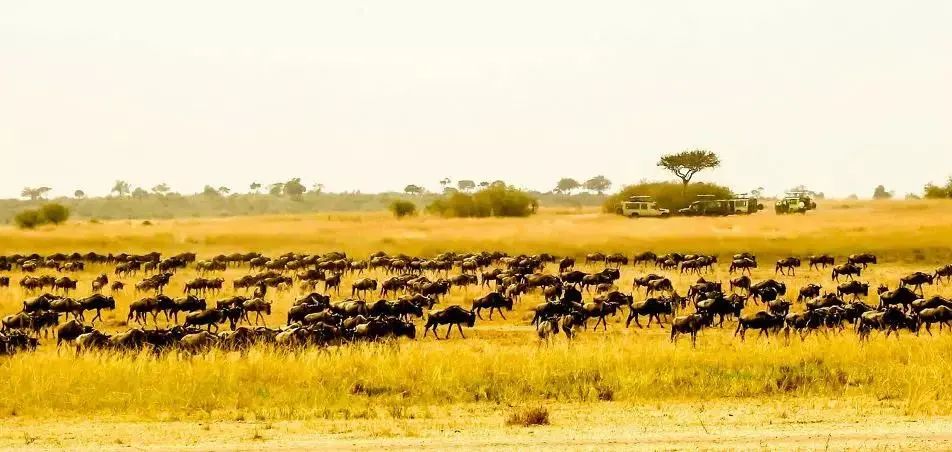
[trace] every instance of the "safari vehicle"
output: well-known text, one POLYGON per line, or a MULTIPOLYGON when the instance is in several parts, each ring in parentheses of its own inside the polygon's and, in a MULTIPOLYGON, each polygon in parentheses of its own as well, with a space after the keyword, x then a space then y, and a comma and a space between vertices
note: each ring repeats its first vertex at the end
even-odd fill
POLYGON ((699 199, 693 202, 687 207, 679 210, 678 213, 685 216, 716 216, 739 215, 751 214, 763 209, 763 205, 758 202, 756 198, 745 196, 740 196, 729 199, 715 199, 713 195, 698 195, 699 199))
POLYGON ((817 205, 807 193, 803 192, 791 192, 786 194, 786 196, 776 201, 775 208, 776 214, 789 214, 796 213, 805 214, 807 211, 816 209, 817 205))
POLYGON ((625 216, 630 218, 647 217, 659 217, 664 218, 670 216, 670 210, 658 207, 656 202, 649 196, 633 196, 621 203, 620 213, 625 216))

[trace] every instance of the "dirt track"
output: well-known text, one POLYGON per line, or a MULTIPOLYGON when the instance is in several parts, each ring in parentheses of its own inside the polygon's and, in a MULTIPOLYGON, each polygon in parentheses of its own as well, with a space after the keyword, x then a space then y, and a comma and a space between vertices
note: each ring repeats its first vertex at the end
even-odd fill
POLYGON ((0 449, 63 447, 88 450, 131 449, 167 450, 171 449, 214 450, 390 449, 407 450, 424 447, 442 449, 638 449, 851 449, 898 448, 942 450, 952 448, 952 418, 914 418, 901 415, 901 408, 885 402, 833 401, 791 399, 786 402, 737 401, 677 404, 662 406, 636 406, 618 403, 550 405, 552 425, 527 428, 506 426, 503 420, 512 408, 501 406, 489 413, 484 406, 429 407, 421 419, 394 419, 386 415, 375 419, 274 422, 262 421, 176 421, 130 422, 104 419, 96 424, 77 419, 60 422, 14 419, 0 422, 0 449))

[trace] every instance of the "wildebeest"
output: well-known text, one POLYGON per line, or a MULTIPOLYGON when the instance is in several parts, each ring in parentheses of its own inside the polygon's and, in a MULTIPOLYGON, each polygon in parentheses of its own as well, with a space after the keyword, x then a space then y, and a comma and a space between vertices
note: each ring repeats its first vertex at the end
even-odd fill
POLYGON ((939 330, 941 333, 943 325, 948 326, 952 329, 952 309, 947 306, 939 306, 937 307, 924 309, 918 312, 918 324, 917 329, 921 327, 924 323, 927 334, 932 335, 930 326, 934 323, 939 323, 939 330))
POLYGON ((862 283, 854 280, 844 283, 838 285, 836 292, 838 296, 842 297, 845 295, 852 295, 854 299, 858 299, 861 296, 868 296, 869 292, 869 283, 862 283))
POLYGON ((250 323, 248 316, 249 311, 255 313, 254 325, 258 325, 259 320, 266 326, 266 320, 264 315, 271 315, 271 303, 260 298, 253 298, 253 299, 245 301, 242 305, 245 318, 250 323))
POLYGON ((952 264, 948 264, 943 266, 936 269, 934 274, 934 278, 936 283, 941 283, 943 278, 945 278, 946 282, 952 281, 952 264))
POLYGON ((822 255, 814 255, 809 257, 809 263, 811 269, 824 269, 828 266, 832 266, 835 265, 835 258, 830 255, 824 254, 822 255))
POLYGON ((481 313, 481 309, 489 309, 489 318, 492 319, 493 311, 498 311, 500 315, 503 319, 506 319, 502 311, 503 307, 507 310, 511 311, 513 306, 513 302, 512 298, 508 298, 497 292, 492 292, 480 298, 474 299, 472 305, 472 312, 475 312, 478 317, 482 320, 481 313))
POLYGON ((614 302, 607 301, 605 302, 601 302, 585 303, 582 307, 581 311, 584 317, 583 323, 584 322, 591 318, 598 318, 592 330, 596 330, 599 324, 603 325, 603 329, 607 331, 607 322, 606 317, 609 315, 616 316, 619 304, 614 302))
POLYGON ((776 262, 775 270, 775 274, 779 272, 781 275, 785 275, 789 273, 789 275, 795 275, 795 269, 801 266, 801 259, 794 257, 786 257, 788 258, 781 259, 776 262))
POLYGON ((855 254, 848 257, 847 262, 854 265, 861 265, 865 269, 870 264, 877 264, 877 258, 874 254, 865 253, 863 254, 855 254))
POLYGON ((766 311, 760 311, 755 313, 742 316, 738 319, 738 325, 735 331, 735 336, 739 335, 742 341, 745 340, 745 333, 747 329, 755 329, 760 330, 760 334, 769 338, 769 330, 774 329, 776 330, 783 326, 785 316, 766 311))
POLYGON ((935 275, 917 271, 908 275, 904 276, 900 278, 900 286, 902 287, 913 286, 914 290, 918 290, 919 294, 923 296, 922 285, 927 284, 932 285, 934 280, 935 275))
POLYGON ((748 274, 752 273, 750 269, 757 268, 757 263, 755 260, 748 258, 733 259, 729 268, 729 273, 734 273, 735 271, 739 271, 742 273, 746 272, 748 274))
POLYGON ((729 289, 733 292, 735 288, 745 289, 744 290, 749 293, 752 281, 750 277, 746 275, 741 275, 740 277, 734 278, 729 281, 729 289))
POLYGON ((847 278, 852 280, 854 276, 860 276, 863 268, 851 262, 847 262, 847 263, 839 265, 833 267, 831 275, 831 280, 838 281, 840 276, 845 275, 847 278))
POLYGON ((674 309, 670 300, 664 300, 657 298, 649 298, 642 302, 634 303, 630 306, 629 313, 626 323, 626 328, 629 327, 633 320, 640 329, 642 326, 639 321, 639 316, 643 315, 648 316, 648 326, 650 327, 652 319, 656 320, 660 327, 664 327, 661 317, 661 315, 668 315, 673 313, 674 309))
POLYGON ((196 312, 189 313, 186 315, 184 325, 186 328, 190 326, 205 326, 209 332, 213 327, 217 333, 219 326, 218 325, 227 320, 224 310, 228 308, 215 308, 196 312))
POLYGON ((697 334, 709 321, 708 317, 704 314, 698 313, 685 316, 681 316, 674 319, 671 326, 670 342, 675 343, 679 335, 684 334, 689 334, 692 341, 692 347, 696 347, 697 334))
POLYGON ((71 342, 82 334, 92 332, 93 328, 85 325, 81 322, 75 319, 72 319, 58 326, 56 331, 57 343, 57 347, 60 347, 63 342, 71 342))
POLYGON ((811 283, 801 288, 799 291, 797 302, 802 302, 809 299, 814 298, 819 296, 822 289, 821 285, 811 283))
POLYGON ((636 265, 640 263, 644 266, 648 264, 656 261, 658 256, 653 252, 647 251, 635 255, 633 258, 633 264, 636 265))
POLYGON ((101 294, 94 294, 90 296, 77 301, 83 306, 84 311, 96 310, 96 314, 89 322, 94 323, 97 319, 101 320, 101 310, 115 310, 116 306, 115 298, 105 296, 101 294))
POLYGON ((476 313, 465 309, 457 305, 453 305, 441 310, 432 311, 428 314, 425 326, 424 338, 428 331, 432 330, 434 334, 438 339, 437 330, 438 325, 449 325, 445 338, 448 339, 452 330, 453 325, 457 326, 461 337, 465 337, 461 326, 465 324, 469 327, 474 327, 476 319, 476 313))
POLYGON ((877 291, 880 299, 879 309, 884 309, 890 306, 901 305, 904 309, 908 307, 919 298, 918 294, 906 287, 900 287, 891 291, 885 286, 880 286, 877 291))

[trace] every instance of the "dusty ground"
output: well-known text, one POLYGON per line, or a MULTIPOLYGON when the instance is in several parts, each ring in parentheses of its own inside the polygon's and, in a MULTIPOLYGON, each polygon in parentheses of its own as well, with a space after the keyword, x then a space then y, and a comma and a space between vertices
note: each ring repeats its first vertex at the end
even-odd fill
POLYGON ((696 449, 885 449, 942 450, 952 448, 952 417, 917 418, 904 416, 897 403, 872 401, 791 399, 769 401, 747 400, 634 405, 610 402, 594 404, 549 404, 551 425, 532 427, 505 426, 505 419, 514 408, 503 406, 471 405, 453 406, 440 413, 426 411, 417 419, 395 419, 386 415, 373 419, 286 421, 274 422, 253 420, 144 422, 103 419, 90 423, 88 419, 44 420, 8 418, 0 423, 0 448, 6 450, 63 447, 76 450, 143 449, 240 450, 373 449, 408 450, 422 447, 444 449, 696 449))

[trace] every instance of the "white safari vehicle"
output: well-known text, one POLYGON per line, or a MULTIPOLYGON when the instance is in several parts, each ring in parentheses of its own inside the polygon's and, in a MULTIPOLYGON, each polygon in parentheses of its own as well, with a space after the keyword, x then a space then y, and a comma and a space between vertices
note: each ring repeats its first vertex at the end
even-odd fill
POLYGON ((668 209, 659 208, 654 200, 649 196, 634 196, 621 203, 621 214, 627 217, 633 218, 644 217, 668 217, 670 213, 668 209))

